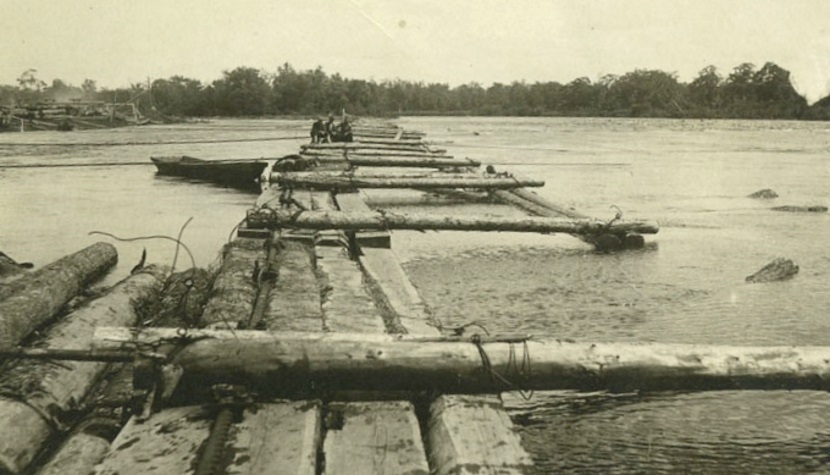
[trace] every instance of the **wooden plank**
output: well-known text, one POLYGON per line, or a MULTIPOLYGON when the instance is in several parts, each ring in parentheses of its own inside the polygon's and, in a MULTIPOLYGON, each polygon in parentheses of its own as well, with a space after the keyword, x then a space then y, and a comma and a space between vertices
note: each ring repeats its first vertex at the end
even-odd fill
POLYGON ((321 405, 319 401, 298 401, 291 402, 258 404, 254 409, 248 409, 244 412, 242 421, 233 427, 229 446, 234 458, 226 470, 226 475, 315 475, 317 471, 318 448, 321 442, 321 405))
POLYGON ((350 259, 347 249, 340 247, 330 247, 316 246, 315 250, 317 257, 317 266, 318 274, 323 281, 321 286, 324 290, 322 294, 322 305, 326 330, 334 332, 352 332, 381 333, 385 332, 385 324, 363 282, 363 274, 355 261, 350 259))
MULTIPOLYGON (((391 236, 389 232, 385 230, 357 230, 353 232, 353 242, 361 248, 366 247, 378 247, 387 249, 391 248, 391 236)), ((335 196, 335 200, 339 209, 346 212, 372 212, 371 208, 366 203, 366 197, 362 192, 355 193, 339 193, 335 196)))
POLYGON ((392 249, 362 248, 362 254, 359 258, 362 269, 367 275, 379 288, 385 297, 389 306, 397 315, 401 325, 406 329, 409 334, 418 335, 439 335, 438 329, 428 323, 432 317, 431 313, 400 264, 392 249))
POLYGON ((209 435, 212 419, 200 405, 167 409, 157 413, 142 423, 137 422, 135 417, 131 418, 113 442, 102 463, 96 468, 95 475, 148 475, 193 474, 196 466, 195 461, 200 447, 209 435))
POLYGON ((512 423, 502 407, 500 399, 496 396, 449 396, 445 395, 437 398, 431 405, 427 433, 427 450, 432 474, 439 475, 451 474, 455 475, 478 474, 520 475, 532 464, 532 460, 522 447, 519 436, 515 432, 512 423))
POLYGON ((110 441, 97 435, 79 432, 70 436, 60 448, 53 458, 37 471, 37 475, 57 475, 80 474, 88 474, 92 472, 94 467, 103 459, 110 446, 110 441))
POLYGON ((329 405, 326 421, 327 433, 323 449, 325 454, 325 475, 345 475, 360 474, 375 475, 398 474, 425 475, 430 474, 425 455, 418 422, 412 404, 406 401, 376 402, 334 403, 329 405))
POLYGON ((323 331, 323 313, 321 305, 320 291, 314 269, 312 257, 313 248, 309 245, 294 241, 282 240, 280 246, 278 273, 277 279, 269 295, 269 304, 263 316, 263 326, 268 329, 282 331, 323 331))

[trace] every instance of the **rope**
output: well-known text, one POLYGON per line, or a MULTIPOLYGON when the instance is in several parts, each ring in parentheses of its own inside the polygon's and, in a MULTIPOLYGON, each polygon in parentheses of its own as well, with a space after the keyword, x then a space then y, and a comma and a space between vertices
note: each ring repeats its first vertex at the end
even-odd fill
POLYGON ((179 249, 182 244, 181 239, 183 233, 188 224, 193 220, 193 217, 189 217, 188 219, 180 229, 179 233, 176 240, 176 246, 174 256, 171 267, 171 273, 175 271, 175 269, 179 252, 179 249))
MULTIPOLYGON (((471 336, 470 340, 476 347, 482 361, 482 370, 490 376, 491 381, 496 382, 500 382, 511 390, 517 391, 524 400, 529 400, 533 397, 534 391, 526 389, 510 380, 496 371, 493 367, 490 359, 484 348, 480 335, 476 334, 471 336)), ((509 355, 506 369, 506 373, 509 377, 513 372, 520 380, 528 379, 532 373, 529 349, 526 339, 523 343, 523 355, 521 367, 516 363, 515 346, 512 342, 508 343, 509 347, 509 355)))
POLYGON ((193 255, 187 246, 182 242, 175 238, 164 235, 158 235, 144 236, 129 238, 122 238, 106 232, 100 231, 91 231, 87 234, 92 235, 97 234, 107 236, 122 242, 132 242, 141 240, 160 239, 164 239, 173 241, 179 244, 188 254, 190 258, 192 267, 197 267, 193 255))

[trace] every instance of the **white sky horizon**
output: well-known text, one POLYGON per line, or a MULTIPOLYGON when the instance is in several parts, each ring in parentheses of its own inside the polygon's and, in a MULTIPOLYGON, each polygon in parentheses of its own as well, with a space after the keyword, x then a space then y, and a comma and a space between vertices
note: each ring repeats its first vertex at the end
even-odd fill
POLYGON ((681 82, 691 82, 705 66, 714 65, 724 78, 740 63, 751 63, 760 69, 768 60, 791 72, 793 86, 812 103, 830 94, 830 2, 822 0, 523 0, 500 1, 424 0, 197 0, 124 2, 117 0, 75 0, 66 3, 49 0, 0 0, 0 67, 0 83, 13 85, 24 71, 35 68, 37 77, 48 84, 56 78, 79 87, 84 79, 94 79, 100 87, 115 88, 180 74, 207 83, 221 77, 223 71, 245 66, 272 72, 286 62, 299 71, 321 67, 329 75, 337 74, 350 79, 420 81, 454 86, 475 82, 485 86, 516 81, 567 83, 584 76, 594 81, 607 74, 622 75, 640 68, 676 73, 681 82))

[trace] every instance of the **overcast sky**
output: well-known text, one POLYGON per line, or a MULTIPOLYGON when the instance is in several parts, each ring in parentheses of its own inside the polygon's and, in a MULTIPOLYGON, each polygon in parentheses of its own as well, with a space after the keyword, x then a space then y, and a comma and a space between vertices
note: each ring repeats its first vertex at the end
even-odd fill
POLYGON ((361 79, 394 79, 459 84, 477 82, 486 87, 495 82, 509 83, 515 80, 569 82, 584 75, 594 81, 606 74, 623 74, 639 68, 676 72, 681 81, 691 81, 706 65, 715 65, 724 77, 739 63, 752 62, 758 69, 769 60, 790 71, 796 88, 812 102, 830 93, 830 0, 387 0, 0 0, 0 84, 14 84, 26 69, 36 68, 38 78, 50 83, 55 77, 77 86, 87 77, 104 87, 118 87, 153 79, 181 75, 208 82, 221 77, 222 71, 245 65, 273 72, 286 61, 301 71, 321 66, 326 73, 361 79))

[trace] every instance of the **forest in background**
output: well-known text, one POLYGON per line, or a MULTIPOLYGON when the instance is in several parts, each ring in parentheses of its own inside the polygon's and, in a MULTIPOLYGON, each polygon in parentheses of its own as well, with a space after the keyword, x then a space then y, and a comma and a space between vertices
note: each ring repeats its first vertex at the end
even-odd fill
POLYGON ((222 77, 209 83, 179 76, 133 84, 129 87, 114 89, 98 88, 94 80, 87 79, 77 87, 55 78, 50 85, 36 77, 37 70, 26 70, 17 80, 17 85, 0 85, 0 106, 29 105, 40 103, 77 101, 134 102, 144 116, 161 118, 180 117, 204 117, 311 116, 338 113, 344 109, 351 114, 379 116, 423 115, 534 116, 776 119, 830 120, 830 95, 811 105, 793 87, 788 71, 769 61, 759 68, 750 63, 740 64, 724 77, 714 66, 705 67, 690 83, 680 82, 675 73, 641 69, 621 75, 606 75, 595 81, 583 76, 568 83, 516 81, 510 84, 495 83, 488 87, 473 83, 452 87, 446 84, 394 80, 380 81, 344 78, 338 74, 329 75, 319 68, 299 72, 286 62, 273 73, 245 66, 223 72, 222 77))

